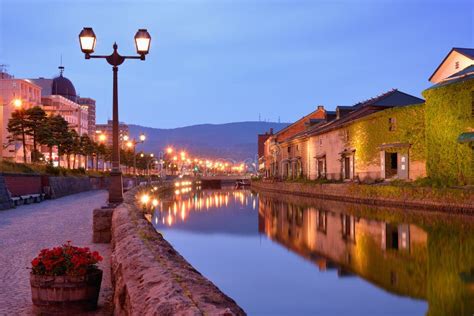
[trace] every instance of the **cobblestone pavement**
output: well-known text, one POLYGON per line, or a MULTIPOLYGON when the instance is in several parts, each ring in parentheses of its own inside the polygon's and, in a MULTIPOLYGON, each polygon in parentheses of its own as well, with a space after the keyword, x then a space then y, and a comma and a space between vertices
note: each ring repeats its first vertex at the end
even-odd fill
POLYGON ((49 200, 40 203, 20 206, 15 209, 0 211, 0 315, 34 315, 31 299, 31 292, 29 282, 29 269, 31 260, 38 254, 41 249, 59 245, 70 239, 74 245, 89 247, 100 252, 104 259, 100 265, 104 272, 99 303, 99 309, 91 315, 110 315, 111 284, 110 277, 110 244, 92 244, 92 210, 104 205, 108 194, 104 191, 91 191, 73 195, 54 200, 49 200))

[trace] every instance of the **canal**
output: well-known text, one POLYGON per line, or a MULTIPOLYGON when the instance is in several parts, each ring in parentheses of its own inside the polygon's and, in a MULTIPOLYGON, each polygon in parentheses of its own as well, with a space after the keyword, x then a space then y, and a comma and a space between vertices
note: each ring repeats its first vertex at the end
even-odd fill
POLYGON ((219 190, 202 190, 180 189, 172 196, 162 198, 152 217, 153 225, 192 265, 238 303, 250 315, 472 315, 474 311, 474 223, 471 217, 458 217, 389 208, 377 208, 361 205, 268 193, 254 193, 248 190, 223 189, 219 190))

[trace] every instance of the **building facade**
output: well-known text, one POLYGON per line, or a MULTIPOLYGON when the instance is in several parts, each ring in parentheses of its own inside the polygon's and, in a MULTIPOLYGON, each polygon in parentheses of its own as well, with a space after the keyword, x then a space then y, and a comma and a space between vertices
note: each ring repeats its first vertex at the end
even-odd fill
POLYGON ((80 97, 77 99, 77 103, 81 105, 87 112, 87 122, 88 134, 91 139, 95 140, 96 122, 96 102, 94 99, 90 98, 84 98, 80 97))
MULTIPOLYGON (((112 145, 112 138, 113 122, 112 120, 108 120, 106 124, 96 124, 96 138, 98 134, 99 135, 105 135, 105 142, 104 142, 106 146, 111 147, 112 145)), ((123 145, 124 147, 123 137, 129 135, 129 129, 128 125, 120 121, 119 126, 119 141, 122 147, 123 145)))
MULTIPOLYGON (((5 72, 0 72, 0 125, 1 157, 3 158, 19 162, 24 162, 22 143, 20 142, 12 140, 7 129, 9 121, 14 111, 20 109, 24 110, 32 107, 41 105, 41 87, 37 85, 33 82, 27 79, 17 79, 5 72)), ((32 143, 28 137, 26 150, 27 154, 27 162, 30 162, 31 157, 32 143)))
POLYGON ((312 111, 310 120, 303 118, 267 139, 264 144, 264 164, 266 176, 288 179, 300 178, 371 182, 382 180, 414 180, 428 176, 449 184, 474 184, 474 49, 453 48, 429 79, 437 84, 423 92, 426 101, 395 89, 368 100, 349 106, 337 106, 335 113, 324 111, 325 115, 317 116, 312 111))

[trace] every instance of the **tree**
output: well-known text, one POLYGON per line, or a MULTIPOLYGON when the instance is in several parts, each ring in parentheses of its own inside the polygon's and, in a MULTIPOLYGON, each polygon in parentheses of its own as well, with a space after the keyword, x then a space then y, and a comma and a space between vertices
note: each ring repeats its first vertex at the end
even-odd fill
POLYGON ((61 156, 64 152, 62 146, 69 142, 71 136, 68 127, 68 123, 62 116, 58 115, 53 115, 48 117, 45 123, 39 131, 38 134, 38 139, 41 144, 48 146, 50 154, 50 164, 52 165, 53 162, 52 157, 53 147, 56 146, 58 153, 58 168, 60 165, 60 160, 61 156))
POLYGON ((81 151, 82 153, 85 157, 86 162, 85 166, 87 170, 89 160, 89 156, 91 156, 94 152, 94 146, 93 142, 86 133, 80 137, 81 151))
POLYGON ((81 155, 82 153, 81 143, 81 139, 76 130, 72 129, 71 132, 71 133, 73 140, 72 148, 73 160, 73 164, 72 168, 75 169, 76 165, 77 155, 81 155))
POLYGON ((26 134, 27 130, 26 115, 24 109, 13 111, 12 116, 9 120, 7 128, 8 131, 11 135, 11 141, 19 140, 22 142, 23 150, 23 159, 25 164, 27 162, 26 153, 26 134))
POLYGON ((97 152, 96 170, 98 170, 99 159, 102 157, 104 164, 105 162, 105 157, 107 153, 107 148, 104 143, 99 143, 96 148, 97 152))
POLYGON ((38 134, 40 130, 46 122, 47 118, 46 112, 39 106, 35 106, 26 110, 25 115, 26 113, 26 120, 25 125, 26 129, 25 131, 26 135, 31 136, 33 141, 33 150, 31 154, 31 158, 32 162, 37 162, 41 154, 37 149, 38 139, 38 134))
POLYGON ((60 147, 61 150, 60 153, 58 148, 59 155, 66 154, 67 166, 68 169, 72 168, 71 167, 70 162, 71 154, 73 154, 74 144, 74 134, 77 134, 75 130, 73 128, 72 130, 68 130, 67 135, 66 134, 60 147))

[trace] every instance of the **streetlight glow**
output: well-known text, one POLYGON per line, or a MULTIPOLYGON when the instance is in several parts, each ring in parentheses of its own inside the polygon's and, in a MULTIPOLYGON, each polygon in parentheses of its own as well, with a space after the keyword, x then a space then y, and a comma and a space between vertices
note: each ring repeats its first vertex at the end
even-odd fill
POLYGON ((151 41, 151 37, 147 30, 145 29, 139 29, 136 34, 135 37, 136 50, 138 54, 143 55, 145 55, 149 53, 150 45, 151 41))
POLYGON ((139 141, 143 141, 142 142, 146 140, 146 138, 145 134, 140 134, 139 139, 141 140, 139 141))
POLYGON ((124 141, 128 141, 129 140, 129 136, 128 135, 124 135, 123 138, 124 141))
POLYGON ((90 54, 94 52, 96 43, 96 36, 91 27, 84 27, 82 31, 81 31, 79 35, 80 45, 82 52, 86 54, 90 54))
POLYGON ((22 106, 22 100, 18 98, 17 98, 15 99, 14 99, 13 103, 16 109, 17 108, 21 108, 22 106))

